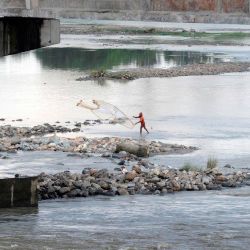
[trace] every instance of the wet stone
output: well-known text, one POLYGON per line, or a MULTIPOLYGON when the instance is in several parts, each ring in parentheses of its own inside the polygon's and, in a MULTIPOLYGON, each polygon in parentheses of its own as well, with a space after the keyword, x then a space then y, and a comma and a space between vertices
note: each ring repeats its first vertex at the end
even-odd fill
POLYGON ((77 124, 76 122, 74 126, 79 127, 81 127, 81 123, 79 121, 77 124))

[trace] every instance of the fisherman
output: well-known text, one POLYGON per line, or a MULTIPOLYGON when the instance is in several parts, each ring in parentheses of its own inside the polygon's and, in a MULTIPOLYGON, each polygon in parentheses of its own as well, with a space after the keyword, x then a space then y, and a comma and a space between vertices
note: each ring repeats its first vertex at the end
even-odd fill
POLYGON ((140 123, 141 125, 140 129, 140 133, 142 136, 142 128, 143 128, 147 131, 148 135, 149 133, 146 127, 144 117, 142 112, 140 112, 138 117, 134 116, 132 117, 137 118, 141 119, 136 123, 134 124, 136 124, 140 123))

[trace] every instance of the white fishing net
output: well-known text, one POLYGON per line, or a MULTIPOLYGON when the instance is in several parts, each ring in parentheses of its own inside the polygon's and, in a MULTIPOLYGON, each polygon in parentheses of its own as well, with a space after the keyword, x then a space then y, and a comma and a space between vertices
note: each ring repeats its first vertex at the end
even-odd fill
POLYGON ((119 109, 115 106, 109 103, 105 102, 101 100, 92 100, 91 102, 83 100, 81 100, 77 105, 77 106, 82 107, 89 110, 101 120, 107 120, 110 122, 114 124, 119 124, 131 129, 134 128, 135 125, 129 117, 119 109))

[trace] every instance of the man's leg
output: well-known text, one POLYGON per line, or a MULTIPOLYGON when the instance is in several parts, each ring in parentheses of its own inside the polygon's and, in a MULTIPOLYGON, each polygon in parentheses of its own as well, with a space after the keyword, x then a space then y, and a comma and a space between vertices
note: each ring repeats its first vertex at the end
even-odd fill
POLYGON ((149 132, 144 124, 144 128, 147 132, 148 134, 149 132))

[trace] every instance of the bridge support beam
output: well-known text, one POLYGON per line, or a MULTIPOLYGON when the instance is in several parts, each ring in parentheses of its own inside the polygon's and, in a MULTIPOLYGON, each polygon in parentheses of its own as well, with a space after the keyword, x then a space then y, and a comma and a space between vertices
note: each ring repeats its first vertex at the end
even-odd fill
POLYGON ((25 207, 37 207, 38 205, 37 183, 38 183, 37 177, 26 177, 24 178, 16 178, 0 179, 0 208, 25 207))
POLYGON ((26 51, 58 43, 60 42, 60 24, 59 20, 53 19, 34 18, 12 17, 4 17, 0 19, 0 56, 8 55, 26 51))

